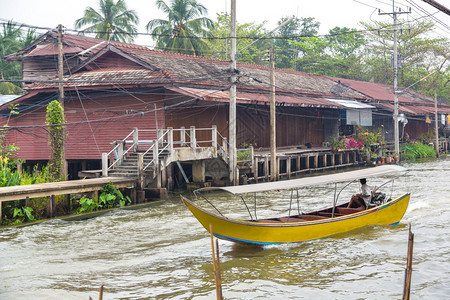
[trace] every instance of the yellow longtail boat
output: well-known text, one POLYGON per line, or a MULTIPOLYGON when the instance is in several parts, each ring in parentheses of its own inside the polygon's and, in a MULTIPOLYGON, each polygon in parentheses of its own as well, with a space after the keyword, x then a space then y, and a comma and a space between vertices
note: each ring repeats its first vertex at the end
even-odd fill
MULTIPOLYGON (((208 232, 211 224, 214 236, 218 238, 236 242, 265 245, 269 244, 294 243, 325 237, 370 225, 395 225, 399 223, 406 211, 410 197, 410 193, 404 193, 394 198, 379 197, 385 195, 372 190, 371 203, 367 209, 347 208, 348 202, 337 205, 338 197, 343 189, 356 180, 363 178, 392 175, 407 172, 405 168, 394 165, 385 165, 376 167, 340 173, 282 181, 238 186, 201 188, 193 192, 197 199, 199 194, 206 191, 219 190, 225 191, 241 197, 244 202, 242 195, 273 190, 288 190, 292 191, 311 186, 350 181, 338 193, 335 189, 333 206, 328 208, 312 212, 265 219, 258 219, 251 214, 249 207, 245 204, 251 219, 243 220, 226 217, 216 209, 218 213, 214 213, 199 206, 193 201, 181 196, 184 203, 208 232)), ((387 183, 393 182, 394 178, 376 188, 378 190, 387 183)), ((291 204, 293 199, 291 191, 291 204)))

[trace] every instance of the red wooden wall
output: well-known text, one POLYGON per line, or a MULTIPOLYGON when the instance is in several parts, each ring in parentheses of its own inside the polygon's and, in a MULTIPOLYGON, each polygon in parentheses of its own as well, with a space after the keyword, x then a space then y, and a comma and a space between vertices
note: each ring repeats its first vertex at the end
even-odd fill
MULTIPOLYGON (((111 142, 122 139, 126 136, 136 127, 140 129, 156 129, 155 114, 155 105, 158 110, 156 112, 158 127, 164 127, 164 114, 162 97, 160 92, 155 94, 151 92, 131 95, 127 93, 109 93, 83 94, 81 91, 82 103, 78 97, 66 97, 65 112, 67 126, 66 153, 66 159, 101 159, 101 153, 108 152, 112 149, 111 142)), ((20 147, 19 158, 30 160, 47 160, 51 156, 45 127, 41 127, 45 122, 45 106, 31 111, 24 112, 12 117, 9 126, 40 126, 12 130, 7 139, 20 147)), ((139 138, 154 139, 157 135, 153 132, 139 138)))

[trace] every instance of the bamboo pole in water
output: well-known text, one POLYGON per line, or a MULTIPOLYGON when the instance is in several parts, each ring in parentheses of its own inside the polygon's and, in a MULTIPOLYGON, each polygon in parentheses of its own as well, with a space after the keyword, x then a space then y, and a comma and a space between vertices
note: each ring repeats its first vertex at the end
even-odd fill
POLYGON ((219 289, 220 299, 223 299, 222 291, 221 278, 220 264, 219 247, 218 239, 216 239, 216 248, 217 264, 216 262, 217 270, 217 280, 219 289))
POLYGON ((410 298, 411 276, 412 278, 412 261, 413 251, 414 235, 411 231, 411 225, 409 225, 409 237, 408 241, 407 260, 407 265, 405 271, 405 280, 404 285, 403 300, 409 300, 410 298))
POLYGON ((103 300, 103 290, 104 286, 102 285, 101 285, 99 293, 99 300, 103 300))
MULTIPOLYGON (((212 252, 213 266, 213 270, 215 281, 216 291, 216 295, 218 300, 222 300, 223 299, 221 286, 220 277, 220 270, 219 259, 218 257, 216 262, 216 257, 214 245, 214 239, 212 227, 212 224, 210 224, 210 232, 211 242, 212 252)), ((219 253, 217 248, 217 256, 219 256, 219 253)))

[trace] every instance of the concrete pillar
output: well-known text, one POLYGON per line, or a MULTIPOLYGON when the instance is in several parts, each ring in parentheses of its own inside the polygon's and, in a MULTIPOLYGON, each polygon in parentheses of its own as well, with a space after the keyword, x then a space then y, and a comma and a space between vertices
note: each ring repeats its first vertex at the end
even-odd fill
POLYGON ((333 152, 331 155, 331 166, 335 166, 335 155, 333 152))
POLYGON ((205 161, 203 160, 197 160, 192 162, 192 168, 193 182, 198 183, 202 183, 202 185, 205 181, 205 161))
POLYGON ((314 157, 314 168, 318 168, 318 154, 315 154, 314 157))
POLYGON ((296 158, 296 171, 300 171, 301 167, 301 157, 299 154, 296 158))
POLYGON ((323 167, 327 167, 327 160, 328 156, 329 155, 325 154, 323 156, 323 167))
POLYGON ((305 167, 306 170, 310 169, 310 155, 308 154, 306 154, 305 167))

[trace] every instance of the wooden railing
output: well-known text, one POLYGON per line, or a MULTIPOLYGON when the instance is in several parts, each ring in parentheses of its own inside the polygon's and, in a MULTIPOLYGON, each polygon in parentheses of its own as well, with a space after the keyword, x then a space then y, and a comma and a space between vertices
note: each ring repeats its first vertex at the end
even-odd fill
POLYGON ((226 161, 228 161, 228 146, 227 139, 218 132, 215 125, 210 128, 197 128, 193 126, 188 129, 183 128, 177 129, 170 128, 165 129, 151 130, 134 128, 124 139, 114 142, 112 150, 110 152, 102 154, 102 170, 103 176, 108 176, 108 172, 116 167, 131 154, 144 149, 142 156, 151 156, 151 161, 144 166, 144 172, 152 168, 157 169, 160 163, 161 159, 165 159, 167 166, 172 160, 174 149, 185 148, 192 148, 213 147, 216 154, 222 157, 226 161), (151 137, 156 135, 157 139, 145 139, 145 137, 151 137), (203 135, 203 139, 198 137, 203 135), (201 133, 206 132, 206 134, 201 133))

